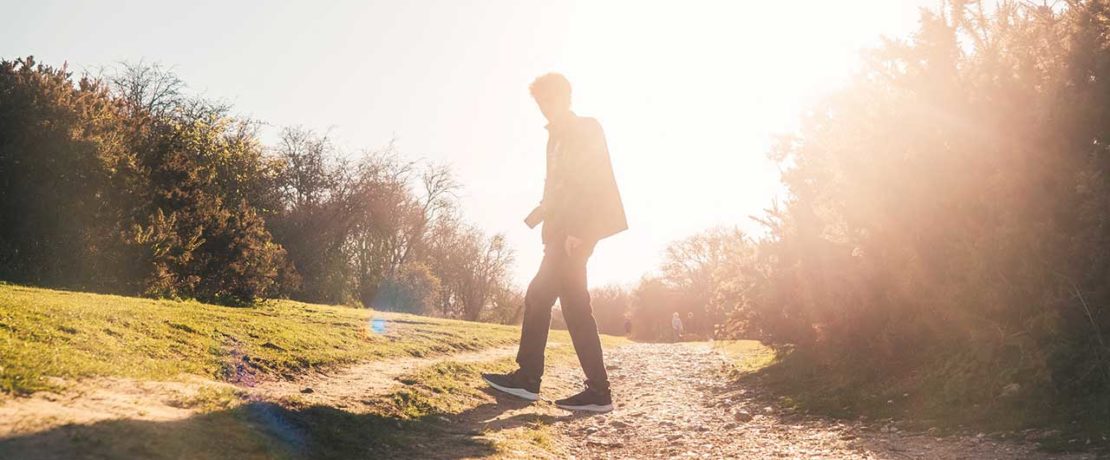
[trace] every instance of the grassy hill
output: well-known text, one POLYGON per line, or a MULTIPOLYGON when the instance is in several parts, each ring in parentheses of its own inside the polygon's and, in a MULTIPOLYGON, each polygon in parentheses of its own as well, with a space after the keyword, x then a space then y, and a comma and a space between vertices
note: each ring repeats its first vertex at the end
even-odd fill
POLYGON ((7 393, 24 394, 58 385, 53 377, 69 380, 85 377, 106 376, 152 379, 174 379, 185 373, 229 381, 278 377, 312 369, 378 358, 431 355, 513 344, 520 333, 513 327, 439 319, 361 309, 308 304, 290 301, 271 301, 254 308, 225 307, 189 301, 156 300, 0 285, 0 389, 7 393))
MULTIPOLYGON (((488 434, 480 428, 495 406, 480 379, 480 372, 510 370, 514 365, 509 352, 520 334, 515 327, 277 300, 251 308, 224 307, 189 301, 156 300, 53 290, 0 284, 0 410, 43 389, 49 401, 95 398, 95 388, 105 381, 146 382, 185 382, 193 388, 167 404, 190 411, 188 417, 162 421, 125 415, 84 422, 42 420, 40 428, 19 428, 0 439, 0 458, 336 458, 429 455, 442 458, 500 456, 513 452, 557 458, 549 442, 546 424, 528 421, 488 434), (392 387, 359 395, 356 405, 316 398, 297 387, 281 396, 258 391, 271 383, 301 383, 306 376, 326 379, 355 364, 389 363, 392 358, 419 363, 395 378, 392 387), (487 358, 473 359, 479 350, 498 351, 487 358)), ((566 331, 552 331, 548 366, 574 367, 573 351, 566 331)), ((555 394, 571 391, 568 383, 553 382, 547 387, 555 394)), ((607 348, 619 345, 624 339, 602 337, 607 348)), ((364 382, 348 382, 357 394, 364 382)))

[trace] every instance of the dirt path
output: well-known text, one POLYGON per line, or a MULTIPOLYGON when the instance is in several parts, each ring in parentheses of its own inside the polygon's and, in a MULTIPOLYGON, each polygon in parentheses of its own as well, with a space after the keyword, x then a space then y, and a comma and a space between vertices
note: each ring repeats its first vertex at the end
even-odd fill
POLYGON ((493 348, 475 352, 461 353, 425 358, 406 358, 367 362, 326 374, 320 373, 302 376, 293 381, 283 381, 267 382, 251 389, 250 394, 253 399, 275 401, 296 393, 304 403, 324 405, 355 413, 361 413, 366 408, 370 397, 380 395, 398 384, 396 378, 421 368, 447 361, 459 363, 470 363, 492 361, 516 355, 516 346, 510 347, 493 348))
POLYGON ((0 439, 42 431, 70 424, 86 425, 107 420, 169 421, 180 420, 196 415, 200 410, 194 402, 202 392, 224 391, 237 393, 239 397, 254 401, 277 401, 294 395, 304 401, 334 407, 355 413, 362 412, 371 397, 382 394, 397 384, 395 378, 420 368, 448 360, 459 362, 476 362, 496 360, 513 355, 516 347, 502 347, 472 352, 420 358, 401 358, 372 361, 326 373, 316 372, 302 375, 291 381, 265 381, 249 387, 192 376, 183 377, 180 381, 166 382, 116 378, 97 378, 66 385, 70 390, 59 393, 42 391, 26 398, 0 399, 0 439))
MULTIPOLYGON (((979 437, 952 437, 938 438, 925 434, 886 433, 856 424, 847 424, 785 411, 756 401, 753 389, 732 387, 722 375, 726 359, 706 343, 632 344, 606 353, 618 409, 609 414, 593 416, 570 415, 544 403, 507 411, 485 422, 487 428, 528 417, 550 424, 556 435, 555 443, 564 454, 578 458, 709 458, 950 459, 1094 458, 1082 455, 1054 456, 1037 451, 1033 445, 995 441, 979 437)), ((545 383, 545 394, 549 387, 567 387, 580 379, 577 369, 556 369, 545 383)))
MULTIPOLYGON (((466 458, 493 456, 512 458, 713 458, 959 459, 1094 458, 1090 455, 1053 456, 1036 450, 1034 445, 968 436, 938 438, 925 434, 887 433, 856 423, 845 423, 790 412, 759 397, 760 389, 736 385, 723 376, 728 360, 708 343, 640 344, 632 343, 606 352, 618 410, 604 415, 571 414, 556 408, 548 400, 533 404, 490 391, 474 406, 409 434, 408 441, 385 457, 466 458)), ((400 422, 355 415, 369 412, 374 398, 396 388, 398 377, 444 361, 487 362, 512 356, 513 346, 430 358, 403 358, 369 362, 326 374, 316 373, 285 382, 262 382, 251 388, 197 378, 176 382, 149 382, 121 379, 96 379, 72 386, 83 390, 61 393, 40 393, 28 398, 0 401, 0 440, 72 424, 87 426, 110 420, 137 421, 184 421, 177 425, 153 425, 137 432, 135 445, 121 447, 95 458, 128 458, 143 454, 141 437, 236 427, 242 422, 257 423, 259 413, 293 428, 284 438, 280 431, 261 441, 251 458, 270 458, 266 445, 278 442, 301 447, 325 442, 336 432, 357 432, 363 424, 401 430, 400 422), (253 400, 243 418, 205 418, 186 401, 211 389, 235 391, 235 398, 253 400), (301 413, 268 403, 294 397, 316 408, 301 413), (232 421, 222 426, 218 420, 232 421)), ((55 434, 12 446, 14 452, 33 452, 37 458, 71 458, 75 441, 104 432, 49 430, 55 434)), ((554 360, 544 383, 544 397, 551 400, 577 391, 582 376, 573 357, 554 360)), ((316 450, 292 449, 293 456, 311 458, 316 450)), ((228 441, 232 447, 255 438, 248 437, 228 441)), ((485 388, 478 380, 465 384, 485 388)), ((373 439, 355 436, 361 443, 373 439)), ((195 452, 183 446, 181 453, 195 452)), ((123 434, 136 427, 127 425, 123 434)))

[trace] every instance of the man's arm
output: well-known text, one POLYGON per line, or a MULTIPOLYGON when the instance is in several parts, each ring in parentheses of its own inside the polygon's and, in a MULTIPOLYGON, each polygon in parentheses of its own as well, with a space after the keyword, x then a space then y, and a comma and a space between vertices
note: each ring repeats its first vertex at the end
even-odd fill
POLYGON ((530 228, 534 228, 538 225, 543 222, 544 218, 544 208, 542 202, 524 219, 524 223, 530 228))
POLYGON ((606 203, 614 197, 607 196, 619 192, 609 189, 615 187, 611 179, 612 171, 605 137, 602 127, 596 120, 591 119, 579 130, 574 172, 575 184, 574 215, 574 226, 570 235, 576 241, 567 244, 576 246, 588 242, 594 242, 603 236, 604 230, 599 229, 604 219, 611 217, 604 214, 612 211, 606 203))

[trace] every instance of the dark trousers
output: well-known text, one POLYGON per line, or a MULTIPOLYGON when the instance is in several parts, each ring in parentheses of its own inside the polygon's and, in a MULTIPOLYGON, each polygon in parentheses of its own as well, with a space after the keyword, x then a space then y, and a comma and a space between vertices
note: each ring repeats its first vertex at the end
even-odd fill
POLYGON ((592 388, 607 390, 609 385, 596 323, 593 316, 587 284, 587 262, 593 247, 580 248, 578 253, 568 256, 562 244, 545 244, 545 253, 538 272, 528 287, 525 299, 525 307, 519 351, 516 360, 525 376, 540 379, 544 370, 544 355, 554 302, 558 299, 581 366, 587 378, 587 384, 592 388))

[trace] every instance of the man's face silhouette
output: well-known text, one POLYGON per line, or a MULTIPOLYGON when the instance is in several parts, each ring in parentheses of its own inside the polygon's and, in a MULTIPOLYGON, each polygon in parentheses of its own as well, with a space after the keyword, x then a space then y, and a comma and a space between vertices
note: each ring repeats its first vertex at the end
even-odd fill
POLYGON ((538 96, 534 98, 545 118, 551 123, 566 117, 570 112, 570 102, 569 97, 558 95, 545 95, 543 96, 538 96))

